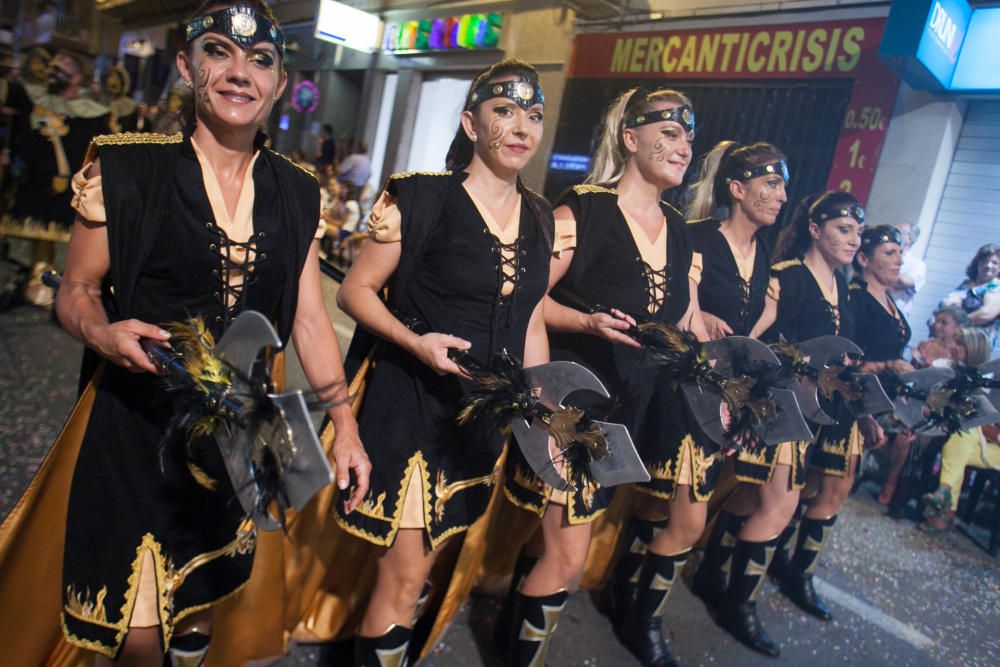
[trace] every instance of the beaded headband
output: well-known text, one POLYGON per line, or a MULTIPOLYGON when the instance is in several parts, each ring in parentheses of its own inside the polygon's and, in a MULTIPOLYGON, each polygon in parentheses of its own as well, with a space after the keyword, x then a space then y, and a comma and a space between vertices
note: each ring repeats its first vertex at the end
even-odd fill
POLYGON ((222 9, 193 19, 186 25, 186 41, 189 42, 208 32, 213 32, 227 37, 244 49, 247 49, 258 42, 270 42, 278 48, 279 53, 284 54, 284 35, 269 19, 249 7, 238 6, 222 9))
POLYGON ((764 164, 737 171, 731 178, 741 181, 747 181, 753 178, 766 175, 780 175, 787 184, 791 181, 787 164, 783 159, 778 161, 764 164))
POLYGON ((540 86, 536 85, 525 79, 520 77, 516 79, 492 83, 485 83, 476 88, 473 92, 467 108, 470 110, 486 100, 499 97, 504 97, 514 101, 517 105, 526 110, 536 104, 544 105, 544 95, 540 86))
MULTIPOLYGON (((851 217, 860 224, 864 224, 865 218, 865 212, 863 208, 860 204, 849 205, 851 206, 818 207, 814 206, 809 215, 810 220, 817 223, 822 223, 828 220, 843 217, 851 217)), ((898 236, 898 230, 894 230, 898 236)))
POLYGON ((872 249, 882 244, 893 243, 902 246, 902 234, 897 228, 887 225, 880 225, 874 227, 865 229, 862 233, 861 238, 861 247, 862 251, 872 249))
POLYGON ((678 123, 684 128, 686 132, 693 133, 695 130, 695 115, 693 109, 688 105, 684 104, 667 110, 649 112, 640 114, 625 120, 624 127, 628 129, 633 129, 640 126, 666 121, 672 121, 678 123))

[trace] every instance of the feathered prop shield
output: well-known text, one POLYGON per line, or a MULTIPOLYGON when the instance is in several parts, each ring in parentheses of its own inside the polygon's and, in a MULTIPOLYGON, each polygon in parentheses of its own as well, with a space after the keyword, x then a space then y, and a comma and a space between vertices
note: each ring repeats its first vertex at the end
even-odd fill
MULTIPOLYGON (((708 437, 723 447, 757 437, 772 445, 780 442, 779 438, 794 439, 812 437, 792 396, 768 380, 778 361, 765 345, 755 340, 743 337, 733 337, 703 344, 691 333, 671 324, 632 317, 639 323, 624 332, 642 344, 646 365, 656 367, 662 377, 681 388, 697 420, 708 437), (720 411, 721 403, 726 403, 730 417, 729 428, 723 426, 720 411), (747 363, 736 363, 743 358, 747 363)), ((602 305, 590 303, 562 287, 557 287, 553 293, 559 300, 585 312, 612 314, 612 309, 602 305)))
POLYGON ((596 376, 584 367, 570 362, 554 362, 524 369, 519 362, 506 352, 495 357, 492 368, 486 368, 466 352, 452 349, 448 355, 474 379, 475 385, 458 417, 459 422, 485 421, 504 433, 512 432, 529 466, 547 484, 561 490, 573 490, 597 482, 606 487, 636 481, 648 481, 648 476, 625 426, 591 419, 582 409, 561 405, 565 396, 577 390, 590 390, 606 398, 610 395, 596 376), (559 453, 554 460, 549 448, 551 434, 559 453), (564 464, 567 474, 565 478, 559 472, 559 464, 564 464))
POLYGON ((844 360, 850 357, 860 358, 864 352, 855 344, 846 338, 830 335, 815 338, 795 344, 782 340, 771 348, 782 362, 784 386, 793 391, 806 418, 820 425, 830 425, 836 423, 821 407, 818 399, 820 395, 828 401, 841 401, 855 418, 893 410, 892 404, 874 373, 857 373, 844 360))
POLYGON ((889 371, 883 373, 886 389, 891 397, 896 416, 907 428, 926 435, 947 435, 1000 421, 1000 412, 997 405, 1000 394, 1000 378, 995 376, 1000 367, 1000 360, 993 360, 977 368, 961 365, 953 367, 932 367, 901 374, 889 371))
MULTIPOLYGON (((281 348, 281 342, 268 319, 256 311, 245 311, 234 320, 217 345, 200 318, 169 325, 172 349, 151 348, 150 355, 163 372, 164 388, 175 397, 174 415, 163 438, 164 447, 180 440, 188 448, 197 437, 212 434, 220 448, 230 480, 244 511, 262 530, 282 529, 287 509, 300 509, 318 491, 333 480, 333 474, 309 416, 309 410, 330 407, 311 398, 307 400, 301 391, 274 394, 269 378, 258 360, 264 347, 281 348)), ((215 488, 216 482, 188 458, 190 472, 204 487, 215 488)))

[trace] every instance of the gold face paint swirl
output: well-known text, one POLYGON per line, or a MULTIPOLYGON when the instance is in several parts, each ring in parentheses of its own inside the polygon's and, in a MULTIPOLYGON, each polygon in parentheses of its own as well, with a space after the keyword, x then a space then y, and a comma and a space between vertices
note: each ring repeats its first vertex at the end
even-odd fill
POLYGON ((208 102, 208 86, 210 75, 210 70, 206 67, 202 67, 198 69, 198 74, 195 81, 195 89, 198 96, 204 104, 208 102))
POLYGON ((654 160, 659 163, 661 163, 665 160, 666 144, 665 137, 661 134, 653 145, 648 155, 648 160, 654 160))
POLYGON ((766 209, 770 206, 771 196, 769 192, 767 192, 766 186, 761 186, 756 195, 751 205, 754 212, 759 213, 766 212, 766 209))
POLYGON ((501 119, 495 119, 490 126, 490 137, 488 147, 492 150, 499 150, 503 144, 501 140, 506 132, 501 119))

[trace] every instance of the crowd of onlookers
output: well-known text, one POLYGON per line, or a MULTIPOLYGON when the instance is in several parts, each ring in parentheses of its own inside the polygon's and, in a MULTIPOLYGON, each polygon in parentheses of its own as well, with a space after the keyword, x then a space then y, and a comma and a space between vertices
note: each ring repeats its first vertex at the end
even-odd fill
MULTIPOLYGON (((890 515, 900 517, 910 514, 912 501, 917 500, 919 529, 934 533, 947 531, 954 523, 966 474, 972 468, 975 474, 992 478, 994 485, 1000 485, 1000 423, 960 432, 950 437, 917 437, 911 433, 894 438, 884 452, 874 454, 883 459, 888 473, 877 500, 888 507, 890 515)), ((942 298, 928 325, 928 337, 918 340, 915 335, 909 349, 912 366, 917 368, 959 365, 978 366, 989 361, 1000 340, 1000 245, 986 244, 979 249, 966 268, 966 279, 942 298)), ((923 260, 910 251, 918 230, 909 225, 900 225, 904 246, 904 259, 899 282, 893 295, 899 310, 906 314, 910 312, 915 294, 924 284, 926 267, 923 260)), ((999 545, 995 534, 991 538, 990 549, 995 554, 999 545)), ((976 508, 972 507, 965 515, 970 517, 976 508)), ((913 323, 915 332, 920 323, 913 323)))
POLYGON ((372 170, 367 144, 362 140, 351 140, 345 137, 335 140, 332 125, 324 124, 317 139, 315 155, 310 159, 303 150, 294 150, 291 155, 294 161, 316 174, 320 182, 322 203, 321 207, 325 229, 321 250, 323 257, 349 264, 366 236, 368 215, 371 209, 375 190, 371 183, 372 170))

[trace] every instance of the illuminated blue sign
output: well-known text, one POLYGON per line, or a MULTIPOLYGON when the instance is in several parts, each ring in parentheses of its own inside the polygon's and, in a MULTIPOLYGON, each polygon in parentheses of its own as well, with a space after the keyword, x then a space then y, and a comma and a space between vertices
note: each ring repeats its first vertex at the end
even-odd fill
POLYGON ((950 90, 957 92, 979 92, 1000 91, 1000 30, 1000 7, 977 8, 973 13, 969 28, 959 60, 950 83, 950 90))
POLYGON ((925 65, 943 87, 949 87, 972 14, 972 8, 963 0, 933 0, 917 51, 917 59, 925 65))
POLYGON ((568 154, 552 153, 550 160, 549 169, 556 170, 578 172, 588 172, 590 159, 587 155, 568 154))
POLYGON ((995 66, 1000 56, 1000 7, 972 9, 966 0, 896 0, 891 9, 879 51, 880 55, 901 74, 908 83, 916 88, 936 92, 995 93, 1000 90, 1000 71, 995 66))

